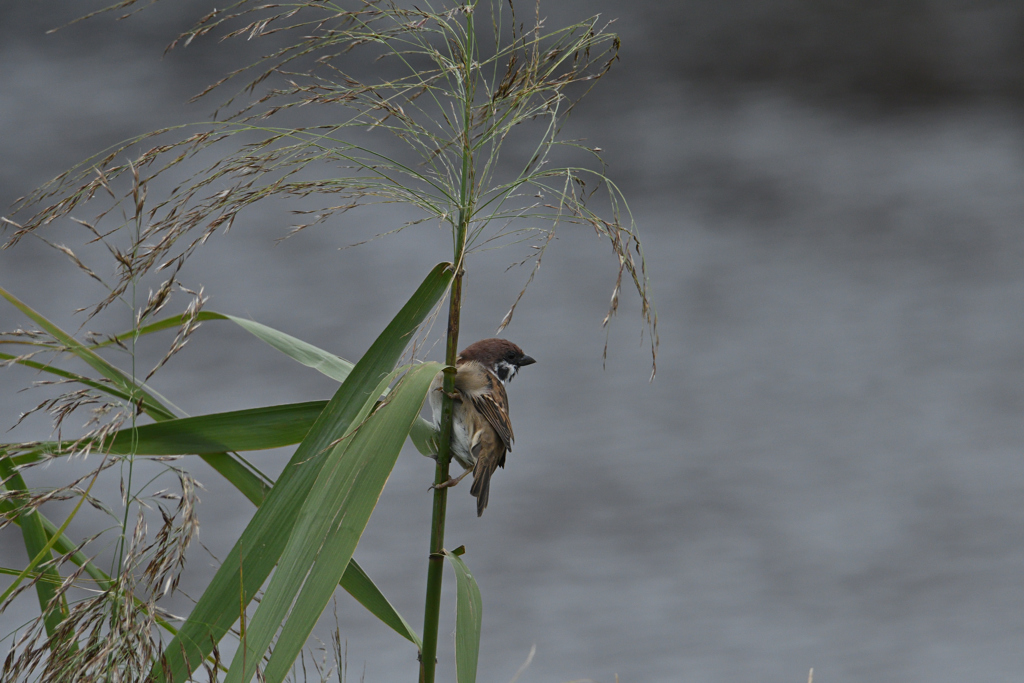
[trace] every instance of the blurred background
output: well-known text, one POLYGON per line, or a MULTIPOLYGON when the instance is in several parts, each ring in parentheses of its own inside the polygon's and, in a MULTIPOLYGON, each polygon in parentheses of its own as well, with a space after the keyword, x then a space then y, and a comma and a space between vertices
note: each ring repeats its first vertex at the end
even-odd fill
MULTIPOLYGON (((950 682, 1015 679, 1024 667, 1024 267, 1024 117, 1024 5, 1004 1, 634 2, 564 0, 541 7, 550 28, 600 11, 622 36, 621 61, 575 112, 565 134, 600 146, 641 227, 660 324, 658 374, 653 383, 636 298, 625 298, 611 327, 605 368, 603 318, 617 267, 608 247, 586 229, 562 228, 506 334, 539 360, 509 387, 517 440, 506 470, 495 476, 488 512, 477 520, 467 486, 453 490, 448 545, 463 545, 485 599, 480 681, 509 681, 535 644, 536 654, 520 681, 803 681, 814 666, 814 681, 950 682)), ((123 22, 100 17, 46 36, 45 31, 83 12, 79 3, 6 0, 0 22, 0 206, 4 207, 73 164, 133 134, 210 116, 211 103, 185 104, 208 83, 259 53, 252 43, 205 40, 162 57, 164 46, 209 8, 197 0, 158 4, 123 22)), ((212 240, 183 271, 184 283, 205 289, 211 309, 255 319, 349 358, 358 358, 434 263, 447 257, 448 239, 434 226, 342 251, 358 237, 393 228, 407 216, 394 209, 347 217, 279 244, 293 207, 271 206, 212 240)), ((330 397, 333 384, 227 324, 210 322, 157 378, 154 386, 190 414, 330 397)), ((397 466, 355 556, 409 621, 421 627, 432 466, 409 446, 397 466)), ((74 309, 95 300, 97 291, 65 258, 35 240, 0 253, 0 284, 71 330, 82 324, 74 309)), ((417 653, 343 593, 338 596, 338 620, 349 650, 349 675, 372 681, 410 680, 417 653)), ((484 252, 469 263, 463 340, 490 337, 529 274, 512 251, 484 252)), ((248 502, 195 459, 184 461, 204 484, 201 541, 222 558, 252 513, 248 502)), ((7 427, 45 395, 17 392, 39 377, 15 367, 0 372, 0 422, 7 427)), ((212 575, 215 560, 197 548, 182 587, 195 598, 212 575)), ((3 566, 25 566, 16 529, 0 534, 3 566)), ((4 439, 48 438, 48 421, 33 417, 4 439)), ((37 608, 28 594, 24 612, 0 615, 2 636, 12 632, 37 608)), ((67 475, 54 468, 29 472, 30 486, 62 484, 67 475)), ((448 635, 440 646, 440 676, 455 678, 448 635)), ((262 455, 257 464, 276 473, 289 454, 262 455)), ((76 240, 70 223, 45 233, 54 242, 76 240)), ((0 330, 27 323, 4 303, 0 330)), ((452 633, 454 605, 448 602, 443 633, 452 633)), ((81 537, 97 530, 84 523, 71 529, 81 537)), ((128 313, 103 330, 127 328, 128 313)))

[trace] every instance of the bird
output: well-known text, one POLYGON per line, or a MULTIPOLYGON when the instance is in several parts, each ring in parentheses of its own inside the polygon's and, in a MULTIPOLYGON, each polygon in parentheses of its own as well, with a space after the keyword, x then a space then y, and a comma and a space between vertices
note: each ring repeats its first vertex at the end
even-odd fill
MULTIPOLYGON (((507 451, 511 450, 514 438, 510 419, 505 385, 517 374, 520 368, 535 363, 535 359, 525 354, 519 346, 505 339, 489 338, 471 344, 460 353, 457 359, 452 398, 455 402, 450 446, 452 457, 466 469, 458 478, 450 478, 434 488, 452 487, 469 473, 473 472, 473 483, 469 492, 477 499, 477 516, 481 516, 488 504, 490 479, 497 467, 504 467, 507 451)), ((443 373, 437 373, 428 392, 435 429, 440 427, 443 392, 443 373)))

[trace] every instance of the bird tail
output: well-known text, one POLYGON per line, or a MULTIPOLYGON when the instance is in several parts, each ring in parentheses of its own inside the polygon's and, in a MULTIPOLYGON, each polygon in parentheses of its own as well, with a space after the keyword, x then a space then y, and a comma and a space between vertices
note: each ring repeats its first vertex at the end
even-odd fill
POLYGON ((489 487, 491 475, 493 474, 493 468, 487 467, 487 464, 482 459, 478 459, 476 465, 473 475, 474 479, 470 491, 473 496, 477 498, 477 507, 478 517, 482 516, 483 511, 487 508, 489 497, 489 487))

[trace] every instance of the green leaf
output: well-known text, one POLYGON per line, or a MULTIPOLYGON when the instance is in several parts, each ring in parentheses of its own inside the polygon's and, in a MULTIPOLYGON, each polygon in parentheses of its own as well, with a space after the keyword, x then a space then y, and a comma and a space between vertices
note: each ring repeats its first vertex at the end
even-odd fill
POLYGON ((223 316, 232 321, 262 340, 302 364, 312 368, 339 382, 343 382, 348 376, 354 366, 351 362, 334 355, 306 342, 256 322, 228 315, 223 316))
MULTIPOLYGON (((212 414, 164 421, 138 428, 134 453, 141 455, 165 455, 217 453, 227 451, 244 451, 268 449, 300 443, 328 401, 313 401, 212 414)), ((132 451, 132 429, 118 431, 109 448, 111 453, 127 453, 132 451)))
MULTIPOLYGON (((212 414, 164 421, 149 425, 138 427, 134 452, 140 455, 168 455, 217 453, 227 451, 244 451, 268 449, 300 443, 328 401, 313 401, 212 414)), ((118 431, 109 447, 110 452, 116 454, 132 452, 133 442, 132 429, 118 431)))
MULTIPOLYGON (((351 362, 297 338, 260 323, 247 319, 212 311, 200 311, 195 317, 195 321, 227 320, 235 323, 258 338, 297 361, 322 373, 340 382, 344 381, 353 367, 351 362)), ((139 328, 138 334, 143 335, 179 327, 186 318, 184 314, 172 316, 139 328)), ((131 331, 117 336, 117 340, 131 338, 135 332, 131 331)), ((113 341, 107 340, 90 348, 99 348, 112 344, 113 341)))
POLYGON ((247 668, 251 670, 260 659, 283 620, 310 567, 305 563, 306 571, 300 575, 289 571, 291 567, 303 564, 301 556, 311 553, 315 559, 320 546, 313 544, 294 544, 296 535, 303 533, 304 522, 310 514, 322 522, 324 516, 323 485, 318 483, 322 480, 324 468, 334 469, 333 464, 349 445, 351 434, 360 427, 370 414, 376 403, 375 399, 398 374, 398 370, 394 370, 383 378, 367 397, 340 437, 324 448, 324 456, 318 459, 318 477, 311 482, 307 493, 301 500, 296 502, 297 514, 293 520, 294 527, 287 541, 273 579, 257 610, 252 622, 245 631, 241 646, 236 652, 226 683, 243 676, 247 668), (317 505, 309 512, 309 500, 317 497, 317 505), (272 618, 276 612, 280 616, 276 621, 272 618), (286 602, 280 598, 289 596, 286 602), (232 669, 235 673, 232 679, 232 669))
POLYGON ((264 674, 267 681, 277 683, 284 679, 333 593, 366 525, 398 456, 413 421, 418 414, 431 381, 443 365, 429 362, 410 369, 386 400, 334 447, 303 505, 278 567, 254 616, 242 647, 237 651, 225 683, 247 683, 280 627, 280 632, 264 674))
POLYGON ((416 330, 447 290, 453 276, 451 264, 443 263, 435 267, 414 294, 357 364, 316 421, 218 571, 174 640, 168 644, 160 664, 154 666, 151 677, 178 682, 184 681, 205 655, 209 654, 252 599, 280 558, 301 507, 319 474, 332 442, 347 430, 366 402, 376 398, 371 393, 395 365, 416 330))
POLYGON ((469 569, 461 558, 462 553, 455 551, 443 551, 455 571, 457 588, 456 613, 455 652, 458 683, 475 683, 477 669, 482 617, 482 600, 479 588, 469 569))
MULTIPOLYGON (((244 451, 270 449, 300 443, 328 401, 312 401, 168 420, 116 432, 103 448, 103 452, 120 455, 129 454, 152 456, 203 454, 214 454, 226 451, 244 451)), ((31 453, 11 458, 16 466, 39 460, 43 454, 62 454, 62 442, 42 442, 31 453)))
MULTIPOLYGON (((339 382, 345 381, 353 366, 351 362, 297 338, 257 322, 231 315, 212 311, 200 311, 195 317, 196 321, 225 320, 233 322, 263 341, 297 361, 339 382)), ((109 366, 108 371, 100 373, 128 390, 131 384, 125 375, 95 354, 94 350, 113 344, 112 339, 90 346, 83 345, 9 293, 0 288, 0 294, 12 303, 96 369, 102 364, 109 366), (116 379, 116 375, 128 381, 128 385, 116 379)), ((24 358, 15 362, 68 378, 127 399, 127 394, 89 379, 24 358)), ((136 332, 139 336, 179 327, 186 316, 182 314, 169 317, 142 327, 136 332)), ((117 335, 116 339, 127 339, 136 335, 134 330, 117 335)), ((8 354, 0 354, 0 359, 13 360, 19 357, 8 354)))

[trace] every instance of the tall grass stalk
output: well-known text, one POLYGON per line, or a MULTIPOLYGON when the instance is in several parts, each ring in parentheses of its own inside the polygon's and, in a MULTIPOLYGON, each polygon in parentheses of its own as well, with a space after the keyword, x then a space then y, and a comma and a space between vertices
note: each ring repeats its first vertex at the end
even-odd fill
POLYGON ((442 400, 439 445, 436 461, 428 562, 427 584, 424 609, 423 643, 419 657, 421 683, 433 683, 435 677, 437 644, 444 563, 444 545, 448 488, 439 486, 448 480, 451 457, 450 447, 453 424, 454 405, 451 396, 454 391, 455 365, 458 353, 465 254, 470 222, 474 206, 474 161, 472 139, 473 126, 472 122, 476 75, 473 69, 474 61, 477 57, 475 24, 472 11, 466 17, 466 40, 462 47, 463 99, 462 135, 460 140, 462 161, 458 218, 455 228, 454 251, 455 275, 450 293, 445 350, 446 369, 442 385, 445 395, 442 400))
MULTIPOLYGON (((0 360, 46 372, 81 388, 40 406, 62 418, 88 406, 95 393, 119 406, 116 417, 73 439, 0 445, 6 498, 5 520, 30 523, 47 498, 28 496, 18 473, 34 464, 96 451, 126 467, 127 500, 140 500, 134 469, 139 458, 196 453, 259 508, 180 628, 172 628, 156 601, 174 589, 196 521, 192 502, 196 483, 179 469, 184 501, 147 550, 142 550, 143 525, 129 538, 127 508, 121 517, 116 572, 101 573, 60 529, 41 516, 36 536, 63 554, 47 566, 50 583, 68 561, 78 566, 60 584, 72 587, 85 574, 118 592, 117 611, 138 638, 146 632, 145 663, 122 649, 103 650, 109 680, 184 681, 205 666, 213 677, 226 670, 226 681, 284 680, 339 583, 372 613, 419 649, 419 680, 434 682, 444 562, 454 565, 459 603, 457 663, 460 683, 474 679, 479 641, 480 592, 461 557, 445 547, 447 488, 434 489, 422 636, 413 630, 351 556, 406 436, 435 459, 434 484, 449 477, 453 401, 445 397, 438 433, 417 416, 430 378, 443 367, 446 394, 453 388, 466 272, 475 254, 500 246, 513 249, 512 263, 534 265, 497 327, 507 327, 557 230, 568 224, 587 226, 611 246, 613 281, 606 325, 617 310, 624 279, 637 292, 655 366, 658 335, 640 241, 626 201, 605 172, 599 149, 561 136, 567 115, 617 59, 619 43, 600 17, 548 30, 538 2, 525 20, 503 1, 409 7, 382 0, 355 3, 353 8, 311 0, 276 6, 242 0, 206 15, 169 47, 183 46, 208 34, 267 41, 270 52, 208 87, 197 98, 221 96, 212 121, 155 131, 86 159, 25 198, 6 222, 8 249, 31 235, 63 251, 84 274, 103 283, 106 295, 84 312, 92 320, 114 302, 133 300, 132 330, 80 342, 6 291, 0 293, 43 329, 6 334, 0 342, 23 350, 0 360), (245 219, 248 211, 274 197, 300 202, 289 236, 315 226, 344 232, 349 211, 397 202, 417 210, 416 216, 377 237, 438 225, 451 245, 451 262, 436 265, 362 358, 356 364, 265 325, 202 309, 206 296, 178 282, 183 265, 208 240, 245 219), (315 368, 340 383, 332 400, 185 418, 147 384, 204 321, 231 321, 304 365, 315 368), (448 295, 444 364, 397 365, 411 342, 414 356, 448 295), (113 281, 48 234, 67 224, 84 232, 115 264, 113 281), (135 372, 136 344, 165 328, 178 331, 163 359, 141 380, 135 372), (251 466, 239 452, 299 444, 276 483, 251 466), (218 646, 237 621, 245 631, 230 667, 220 661, 218 646), (42 352, 86 361, 93 374, 78 374, 34 359, 42 352), (128 350, 132 369, 123 372, 97 353, 116 346, 128 350), (156 320, 175 292, 185 292, 188 303, 181 312, 156 320), (144 306, 134 304, 138 287, 160 277, 144 306), (143 600, 131 583, 136 570, 150 581, 143 600), (136 424, 142 414, 155 424, 136 424)), ((95 621, 96 606, 85 600, 80 617, 48 610, 48 638, 22 639, 12 672, 22 674, 48 659, 58 668, 79 661, 71 644, 96 645, 70 628, 95 621)), ((106 11, 126 9, 137 0, 123 0, 106 11)), ((37 571, 34 585, 52 585, 37 571)))

